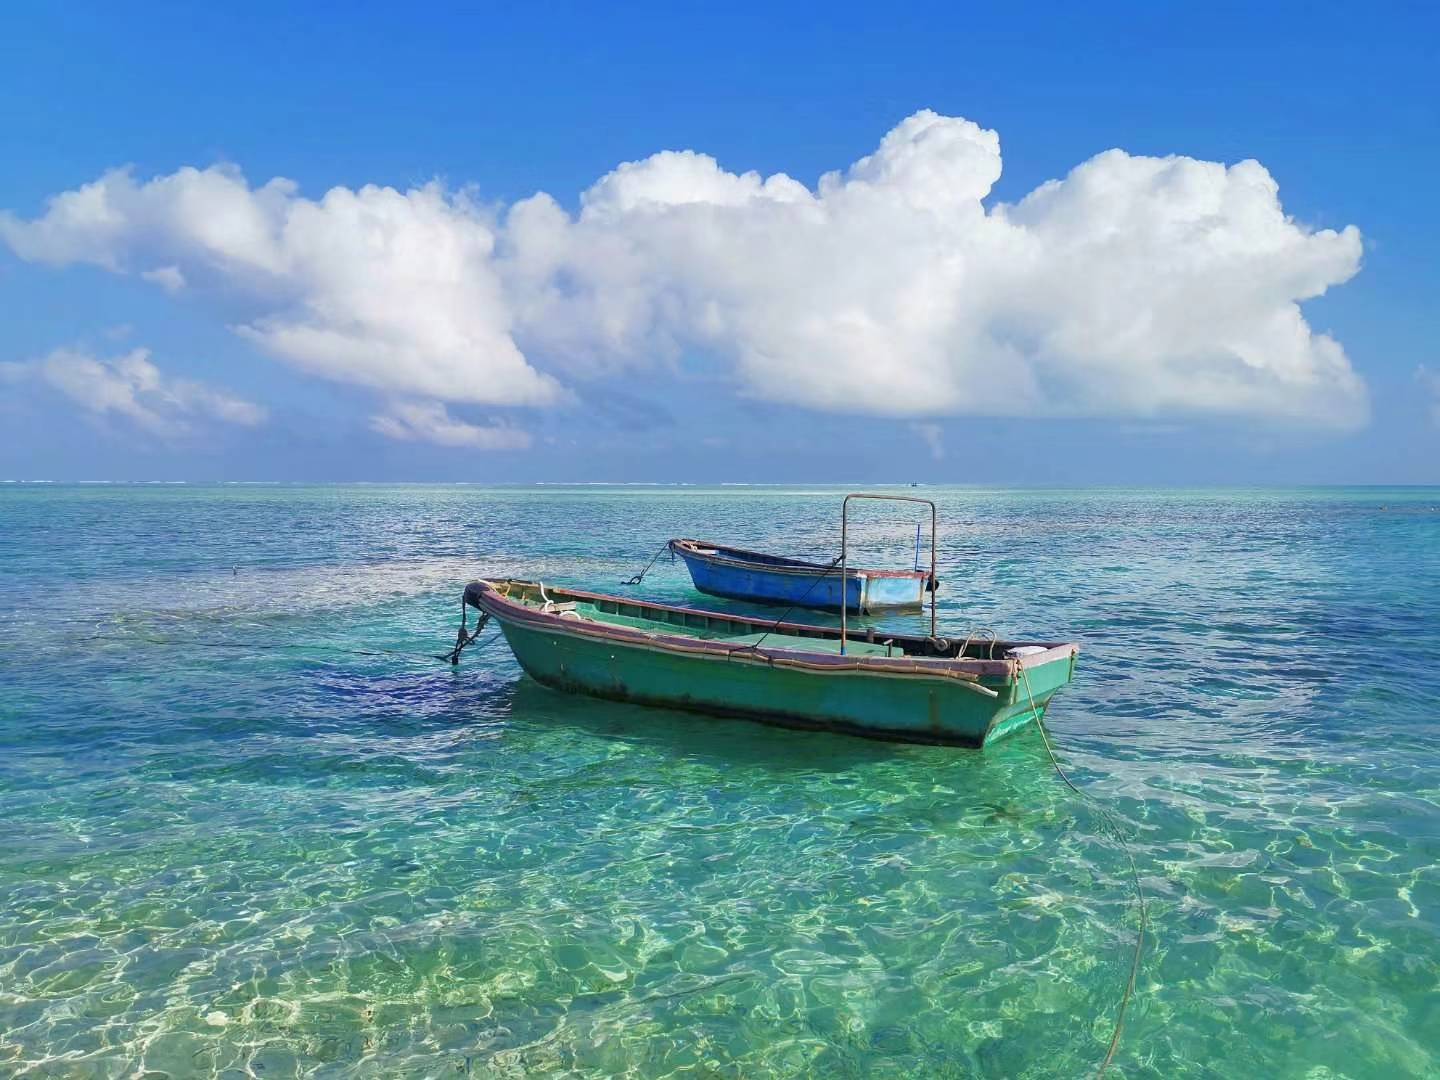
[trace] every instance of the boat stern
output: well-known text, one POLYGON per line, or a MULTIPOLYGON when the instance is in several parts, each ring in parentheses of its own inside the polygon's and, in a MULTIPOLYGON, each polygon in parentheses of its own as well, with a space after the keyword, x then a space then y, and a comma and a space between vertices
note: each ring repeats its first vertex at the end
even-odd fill
POLYGON ((878 573, 871 571, 862 571, 857 574, 862 580, 862 592, 861 607, 864 612, 869 613, 886 610, 918 610, 924 607, 927 572, 878 573))
POLYGON ((1043 651, 1013 659, 1014 670, 1013 677, 1007 679, 1003 697, 1005 704, 994 713, 984 735, 983 744, 987 745, 1017 731, 1031 723, 1041 721, 1050 701, 1059 690, 1072 681, 1078 657, 1078 645, 1067 643, 1045 647, 1043 651))

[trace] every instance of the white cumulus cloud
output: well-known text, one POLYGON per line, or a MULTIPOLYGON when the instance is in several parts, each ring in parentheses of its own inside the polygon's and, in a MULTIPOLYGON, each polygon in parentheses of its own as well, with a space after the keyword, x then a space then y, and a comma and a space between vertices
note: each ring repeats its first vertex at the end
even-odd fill
MULTIPOLYGON (((435 183, 410 190, 337 188, 312 201, 283 178, 252 188, 234 167, 188 168, 141 183, 124 169, 54 198, 33 221, 0 214, 0 237, 23 259, 141 273, 170 291, 222 288, 243 297, 256 311, 236 328, 263 350, 311 373, 426 402, 542 407, 585 396, 585 382, 626 370, 663 371, 694 355, 725 362, 740 394, 817 409, 910 418, 971 414, 1143 417, 1234 414, 1345 428, 1365 423, 1367 391, 1338 341, 1309 327, 1300 305, 1357 273, 1363 251, 1358 229, 1312 230, 1285 214, 1274 178, 1254 160, 1231 165, 1105 151, 1008 206, 988 201, 1002 168, 999 135, 966 120, 920 111, 894 127, 871 154, 809 186, 783 174, 732 173, 702 153, 668 151, 621 165, 586 190, 573 214, 544 192, 494 212, 435 183)), ((408 438, 452 438, 442 405, 427 423, 385 413, 408 438)))
POLYGON ((21 258, 55 264, 85 262, 123 273, 144 264, 143 275, 172 292, 199 279, 239 293, 262 312, 236 329, 265 350, 311 373, 389 391, 506 405, 541 405, 560 400, 559 384, 529 365, 514 344, 491 255, 495 238, 488 216, 464 195, 450 195, 434 184, 402 193, 389 188, 333 189, 317 202, 300 197, 289 180, 277 179, 253 190, 234 167, 217 166, 202 170, 186 168, 141 184, 129 170, 113 170, 92 183, 50 199, 45 215, 29 223, 0 214, 0 235, 21 258))
POLYGON ((7 382, 38 381, 57 391, 92 414, 121 416, 147 431, 160 436, 178 436, 193 430, 194 422, 208 420, 249 427, 263 423, 267 414, 263 408, 223 390, 200 382, 166 376, 150 359, 148 350, 140 348, 111 359, 98 358, 80 349, 61 348, 36 361, 0 365, 7 382))
POLYGON ((1199 413, 1275 416, 1344 427, 1365 421, 1367 393, 1337 341, 1311 331, 1298 305, 1357 272, 1362 251, 1357 229, 1310 231, 1284 215, 1273 178, 1255 161, 1228 167, 1184 158, 1140 158, 1110 150, 1012 205, 984 205, 1001 168, 998 136, 969 122, 921 112, 905 121, 846 173, 823 176, 813 194, 783 177, 733 176, 708 159, 666 154, 623 166, 590 189, 573 219, 544 194, 511 208, 503 249, 522 343, 542 353, 592 362, 595 351, 635 365, 694 344, 730 357, 745 389, 754 396, 822 409, 908 416, 972 413, 1124 416, 1199 413))
POLYGON ((391 404, 387 412, 371 417, 371 428, 387 437, 403 441, 422 441, 447 446, 492 450, 527 449, 533 441, 528 432, 505 424, 475 425, 452 417, 442 402, 398 402, 391 404))

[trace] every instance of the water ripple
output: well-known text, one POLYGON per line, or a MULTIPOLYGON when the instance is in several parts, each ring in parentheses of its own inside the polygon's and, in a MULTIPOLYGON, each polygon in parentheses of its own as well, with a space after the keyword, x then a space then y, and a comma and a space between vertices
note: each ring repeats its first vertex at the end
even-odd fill
MULTIPOLYGON (((40 1076, 1073 1076, 1092 1071, 1108 1042, 1137 924, 1127 861, 1102 819, 1055 780, 1038 739, 1023 735, 980 754, 783 731, 564 697, 525 681, 499 641, 476 647, 457 672, 430 659, 453 635, 460 586, 476 574, 518 573, 616 591, 669 534, 710 536, 797 555, 833 552, 837 494, 770 489, 503 492, 472 488, 50 488, 0 491, 0 556, 7 574, 0 626, 0 1073, 40 1076)), ((1054 706, 1051 727, 1068 769, 1123 818, 1150 902, 1151 932, 1117 1076, 1434 1076, 1440 1049, 1440 794, 1432 762, 1440 700, 1440 530, 1436 491, 1016 492, 943 489, 942 618, 948 626, 1080 639, 1081 675, 1054 706)), ((911 557, 905 531, 872 514, 856 524, 861 553, 894 561, 911 557)), ((662 561, 644 583, 647 596, 692 600, 683 571, 662 561)))

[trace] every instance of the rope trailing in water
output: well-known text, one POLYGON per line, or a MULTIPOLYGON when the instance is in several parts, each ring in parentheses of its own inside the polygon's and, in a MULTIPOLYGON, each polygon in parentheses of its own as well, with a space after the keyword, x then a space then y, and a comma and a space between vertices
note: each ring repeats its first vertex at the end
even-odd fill
POLYGON ((436 659, 446 660, 453 666, 458 665, 460 656, 463 650, 475 641, 486 624, 490 616, 488 612, 480 612, 474 631, 468 632, 467 622, 468 618, 468 610, 464 597, 462 596, 461 608, 462 612, 462 618, 453 650, 447 654, 437 654, 436 659))
POLYGON ((1114 1029, 1106 1054, 1097 1073, 1097 1080, 1104 1077, 1112 1064, 1121 1039, 1126 1011, 1134 992, 1143 952, 1147 922, 1147 904, 1133 852, 1117 819, 1099 800, 1080 789, 1070 778, 1059 763, 1048 735, 1043 718, 1036 706, 1026 670, 1017 663, 1017 670, 1025 688, 1028 700, 1047 753, 1058 776, 1076 795, 1092 803, 1109 824, 1113 836, 1119 840, 1129 862, 1138 904, 1139 920, 1136 942, 1127 982, 1118 1007, 1114 1029))
MULTIPOLYGON (((355 656, 382 656, 402 658, 414 662, 436 659, 448 660, 450 654, 431 654, 380 648, 366 648, 315 642, 236 641, 203 641, 188 636, 182 643, 186 647, 213 649, 227 649, 257 651, 273 651, 296 650, 313 653, 330 653, 355 656)), ((157 637, 146 634, 133 634, 136 638, 157 645, 170 646, 178 644, 176 639, 157 637)), ((105 636, 109 631, 103 631, 94 637, 105 636)))
MULTIPOLYGON (((312 641, 283 642, 279 641, 199 641, 193 638, 187 638, 183 647, 202 649, 248 649, 252 651, 281 651, 285 649, 301 649, 308 652, 337 652, 348 657, 399 657, 403 660, 428 662, 436 658, 434 652, 404 652, 399 649, 368 649, 352 647, 348 645, 333 645, 312 641)), ((156 638, 147 634, 136 634, 143 641, 148 641, 152 645, 175 645, 174 638, 156 638)), ((438 660, 449 660, 448 654, 438 660)))
POLYGON ((634 586, 642 583, 644 578, 660 558, 669 548, 669 541, 662 545, 642 571, 635 575, 631 578, 620 583, 626 586, 634 586))

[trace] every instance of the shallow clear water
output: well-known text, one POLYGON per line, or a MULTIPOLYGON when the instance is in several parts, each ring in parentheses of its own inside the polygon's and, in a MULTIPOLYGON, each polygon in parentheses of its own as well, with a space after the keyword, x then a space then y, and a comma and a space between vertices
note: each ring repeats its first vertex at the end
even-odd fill
MULTIPOLYGON (((671 534, 721 538, 782 553, 833 553, 838 489, 487 489, 460 487, 8 487, 0 500, 0 1075, 519 1076, 1083 1076, 1105 1056, 1139 919, 1126 856, 1100 813, 1060 784, 1033 729, 983 752, 898 746, 560 697, 523 679, 501 640, 475 645, 456 671, 428 657, 451 644, 466 580, 506 572, 613 591, 671 534)), ((942 505, 943 626, 1079 640, 1082 666, 1048 717, 1059 757, 1124 823, 1149 903, 1150 938, 1112 1076, 1399 1077, 1440 1071, 1440 497, 1440 490, 1025 492, 926 488, 942 505)), ((909 560, 907 528, 869 516, 857 531, 871 557, 909 560)), ((637 594, 692 600, 682 567, 661 560, 637 594)))

